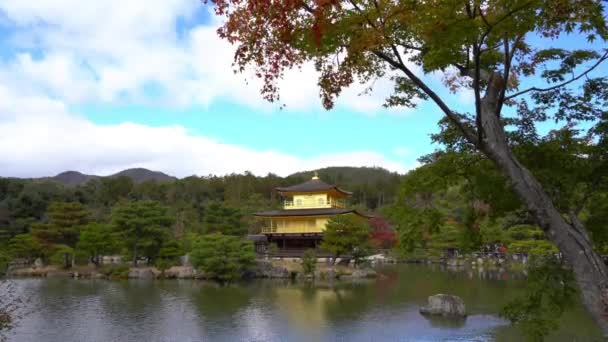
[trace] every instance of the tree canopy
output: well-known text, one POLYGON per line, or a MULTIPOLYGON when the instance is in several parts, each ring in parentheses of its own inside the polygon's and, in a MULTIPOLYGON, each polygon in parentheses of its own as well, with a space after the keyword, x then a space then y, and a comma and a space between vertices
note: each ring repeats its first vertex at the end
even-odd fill
POLYGON ((154 201, 135 201, 125 203, 115 208, 112 214, 112 223, 127 241, 131 248, 133 260, 133 264, 137 265, 137 258, 142 254, 150 259, 156 256, 162 245, 163 240, 167 239, 169 235, 169 227, 172 221, 171 217, 167 213, 167 208, 154 201))

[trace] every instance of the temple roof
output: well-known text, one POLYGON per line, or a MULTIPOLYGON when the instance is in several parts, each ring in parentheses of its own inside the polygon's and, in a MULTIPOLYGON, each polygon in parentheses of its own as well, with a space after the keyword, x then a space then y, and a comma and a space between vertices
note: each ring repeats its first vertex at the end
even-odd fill
POLYGON ((300 193, 317 192, 334 190, 340 193, 349 196, 353 193, 341 189, 334 185, 331 185, 324 182, 316 177, 312 179, 303 183, 298 184, 286 187, 279 187, 275 189, 281 193, 300 193))
POLYGON ((352 213, 360 216, 369 218, 369 216, 363 214, 354 209, 332 208, 316 208, 314 209, 300 209, 278 210, 268 211, 256 213, 255 212, 254 216, 265 217, 276 217, 299 216, 313 216, 332 215, 336 215, 347 214, 352 213))

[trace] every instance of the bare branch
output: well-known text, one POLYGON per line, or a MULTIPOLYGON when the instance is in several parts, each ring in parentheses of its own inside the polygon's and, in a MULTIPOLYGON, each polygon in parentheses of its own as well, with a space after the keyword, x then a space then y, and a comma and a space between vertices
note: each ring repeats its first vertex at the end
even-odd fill
POLYGON ((505 97, 505 100, 509 100, 527 93, 532 92, 544 92, 554 90, 567 85, 580 79, 588 74, 596 68, 603 62, 608 58, 608 49, 592 66, 582 73, 577 76, 572 78, 569 80, 553 86, 544 88, 532 87, 509 96, 505 97))

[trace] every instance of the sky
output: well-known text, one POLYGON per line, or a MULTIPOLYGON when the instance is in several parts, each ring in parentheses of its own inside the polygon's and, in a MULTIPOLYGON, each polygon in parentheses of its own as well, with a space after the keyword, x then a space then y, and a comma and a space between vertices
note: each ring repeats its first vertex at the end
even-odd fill
MULTIPOLYGON (((369 84, 357 84, 344 91, 333 110, 324 110, 319 99, 314 67, 307 64, 300 70, 290 70, 281 82, 281 100, 285 108, 265 102, 259 94, 260 83, 250 73, 234 74, 232 66, 234 47, 219 38, 215 31, 222 21, 197 0, 116 0, 94 1, 68 0, 0 0, 0 176, 23 177, 51 176, 70 169, 89 174, 108 175, 127 168, 144 167, 177 176, 241 173, 247 170, 259 176, 270 172, 283 176, 299 171, 331 166, 376 166, 403 173, 417 166, 417 158, 434 150, 429 134, 437 131, 437 122, 442 115, 433 103, 421 102, 416 109, 384 109, 381 105, 391 89, 390 80, 378 80, 371 95, 360 95, 369 84)), ((441 87, 441 76, 432 74, 423 76, 455 110, 470 108, 474 101, 471 92, 451 94, 441 87)))

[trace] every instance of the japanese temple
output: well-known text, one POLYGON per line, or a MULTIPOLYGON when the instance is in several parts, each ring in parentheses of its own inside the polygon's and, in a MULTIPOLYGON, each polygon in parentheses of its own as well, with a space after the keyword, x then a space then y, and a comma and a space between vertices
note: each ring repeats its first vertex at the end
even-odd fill
POLYGON ((325 183, 315 174, 310 181, 287 187, 280 187, 275 189, 283 199, 283 209, 255 213, 254 215, 264 219, 265 223, 261 232, 266 236, 268 243, 276 243, 280 250, 302 251, 309 248, 316 248, 321 242, 326 225, 329 219, 338 215, 356 215, 364 219, 369 217, 353 209, 346 208, 346 199, 353 194, 336 186, 325 183))

